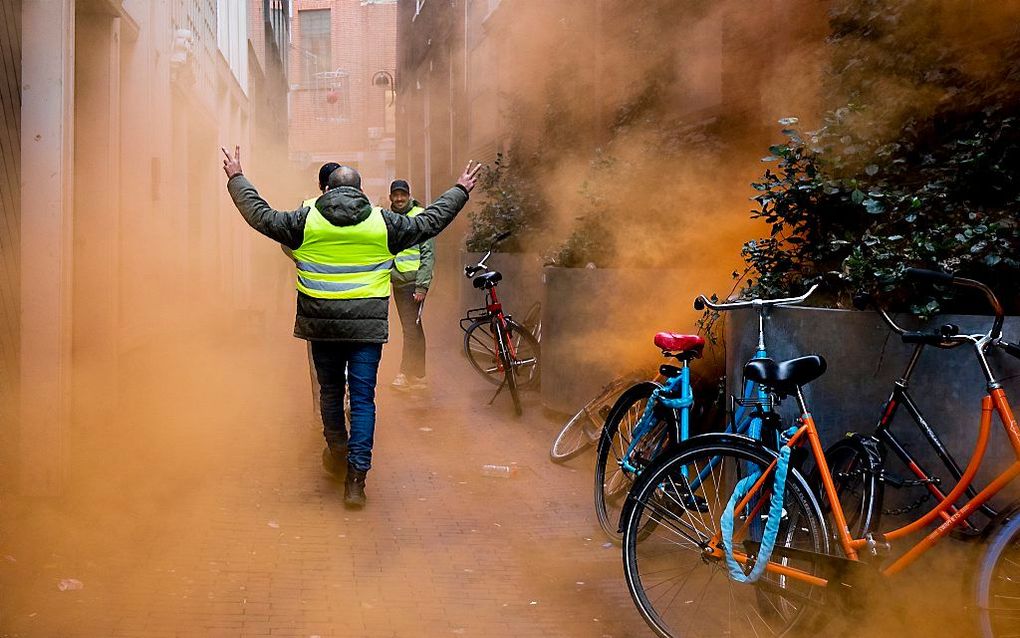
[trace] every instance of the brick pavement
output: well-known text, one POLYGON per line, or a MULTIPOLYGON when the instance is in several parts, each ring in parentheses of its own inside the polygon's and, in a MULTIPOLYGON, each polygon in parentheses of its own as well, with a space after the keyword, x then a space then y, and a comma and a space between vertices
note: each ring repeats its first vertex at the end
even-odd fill
POLYGON ((133 397, 125 407, 123 422, 75 437, 78 458, 67 497, 55 502, 6 498, 0 504, 0 636, 568 636, 648 635, 626 593, 618 549, 604 547, 590 508, 590 456, 561 467, 547 461, 547 449, 556 428, 531 396, 524 419, 514 419, 505 396, 485 406, 492 389, 458 355, 459 337, 450 309, 447 321, 433 319, 430 334, 431 393, 417 403, 385 387, 398 365, 399 343, 389 345, 384 355, 374 467, 368 480, 369 507, 358 513, 342 507, 342 489, 319 468, 321 437, 309 411, 305 349, 284 331, 219 345, 193 343, 140 350, 132 359, 133 397), (481 464, 514 462, 523 470, 507 480, 481 476, 481 464), (81 579, 84 590, 58 592, 59 578, 81 579))

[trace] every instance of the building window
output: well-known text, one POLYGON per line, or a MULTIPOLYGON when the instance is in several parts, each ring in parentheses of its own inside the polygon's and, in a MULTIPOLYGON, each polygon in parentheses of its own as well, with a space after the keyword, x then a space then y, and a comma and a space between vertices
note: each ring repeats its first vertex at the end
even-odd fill
POLYGON ((302 81, 305 87, 315 87, 317 75, 332 70, 331 41, 331 13, 328 8, 318 10, 303 10, 299 12, 299 24, 301 41, 302 71, 302 81))

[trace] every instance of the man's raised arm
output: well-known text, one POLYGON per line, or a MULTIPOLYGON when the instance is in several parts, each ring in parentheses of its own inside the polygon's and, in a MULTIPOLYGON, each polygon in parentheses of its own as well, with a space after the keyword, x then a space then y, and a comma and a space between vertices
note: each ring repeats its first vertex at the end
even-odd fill
POLYGON ((223 162, 223 169, 228 179, 227 188, 235 206, 249 225, 258 232, 292 249, 299 248, 303 240, 303 227, 309 209, 304 207, 288 212, 274 210, 261 196, 243 174, 239 157, 239 146, 236 146, 233 157, 225 149, 221 149, 226 158, 223 162))

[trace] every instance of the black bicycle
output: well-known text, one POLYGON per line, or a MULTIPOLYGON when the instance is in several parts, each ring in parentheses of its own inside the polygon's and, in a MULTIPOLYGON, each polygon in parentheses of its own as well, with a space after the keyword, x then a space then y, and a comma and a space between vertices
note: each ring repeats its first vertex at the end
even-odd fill
MULTIPOLYGON (((964 475, 964 471, 924 416, 909 392, 910 379, 926 346, 949 349, 973 342, 974 336, 960 334, 959 326, 946 324, 932 330, 908 331, 897 324, 871 295, 858 295, 854 301, 859 310, 872 305, 887 324, 905 343, 915 345, 901 377, 896 380, 876 426, 870 434, 852 433, 828 448, 825 454, 852 534, 859 538, 878 529, 882 515, 902 515, 917 509, 929 501, 941 502, 964 475), (891 428, 901 406, 906 411, 948 474, 945 481, 914 455, 891 428), (896 509, 882 509, 885 488, 921 491, 920 496, 896 509), (888 461, 890 452, 899 460, 910 476, 900 476, 890 471, 888 461)), ((951 283, 982 291, 1001 315, 1001 307, 989 288, 979 282, 955 277, 951 283)), ((980 535, 984 526, 971 519, 964 519, 954 531, 955 536, 976 537, 980 535)), ((1016 355, 1018 347, 1001 340, 1001 321, 997 320, 987 340, 1016 355)), ((907 268, 909 278, 943 281, 939 273, 907 268)), ((999 513, 986 502, 977 510, 990 519, 998 517, 999 513)), ((968 498, 974 498, 979 491, 970 484, 965 491, 968 498)), ((951 506, 941 515, 945 519, 955 515, 958 508, 951 506)), ((982 360, 983 369, 989 372, 987 361, 982 360)), ((828 502, 821 502, 824 511, 828 511, 828 502)), ((812 475, 812 485, 818 485, 817 477, 812 475)))

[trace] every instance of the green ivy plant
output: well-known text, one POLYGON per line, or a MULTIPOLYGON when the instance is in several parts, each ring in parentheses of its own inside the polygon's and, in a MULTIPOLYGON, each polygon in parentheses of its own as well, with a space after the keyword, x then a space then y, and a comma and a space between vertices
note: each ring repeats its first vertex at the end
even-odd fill
POLYGON ((470 229, 464 243, 468 251, 484 252, 490 248, 494 237, 504 232, 510 232, 511 236, 500 244, 498 249, 503 252, 519 252, 526 243, 529 234, 542 227, 542 213, 547 207, 534 172, 534 163, 521 160, 519 146, 513 146, 506 154, 498 153, 493 164, 482 171, 478 186, 483 196, 482 206, 470 214, 470 229))
POLYGON ((751 216, 769 224, 770 235, 745 243, 741 253, 755 274, 745 282, 744 295, 783 296, 825 279, 838 304, 845 306, 854 292, 871 289, 891 294, 917 314, 930 315, 946 307, 949 291, 902 285, 903 269, 912 266, 952 271, 988 282, 1006 299, 1015 298, 1020 290, 1018 276, 1020 236, 1016 217, 1020 196, 1016 174, 1020 167, 1020 130, 1015 116, 1001 117, 999 110, 986 112, 959 127, 956 134, 919 152, 920 141, 909 137, 877 146, 859 138, 843 124, 849 108, 830 113, 821 129, 801 134, 793 118, 782 120, 785 142, 771 146, 763 161, 772 164, 753 185, 758 206, 751 216))
POLYGON ((752 271, 741 293, 746 296, 787 295, 824 279, 837 305, 846 307, 857 290, 880 291, 899 307, 927 317, 939 311, 978 311, 970 297, 952 298, 954 290, 904 284, 903 270, 912 266, 956 272, 989 283, 1014 313, 1020 308, 1020 231, 1017 220, 1020 204, 1020 39, 1014 30, 965 39, 940 38, 938 13, 961 3, 922 0, 836 0, 831 12, 829 103, 845 104, 825 114, 818 130, 803 132, 794 117, 781 120, 783 141, 770 147, 763 176, 752 184, 758 206, 751 216, 768 224, 769 235, 746 243, 741 253, 752 271))

